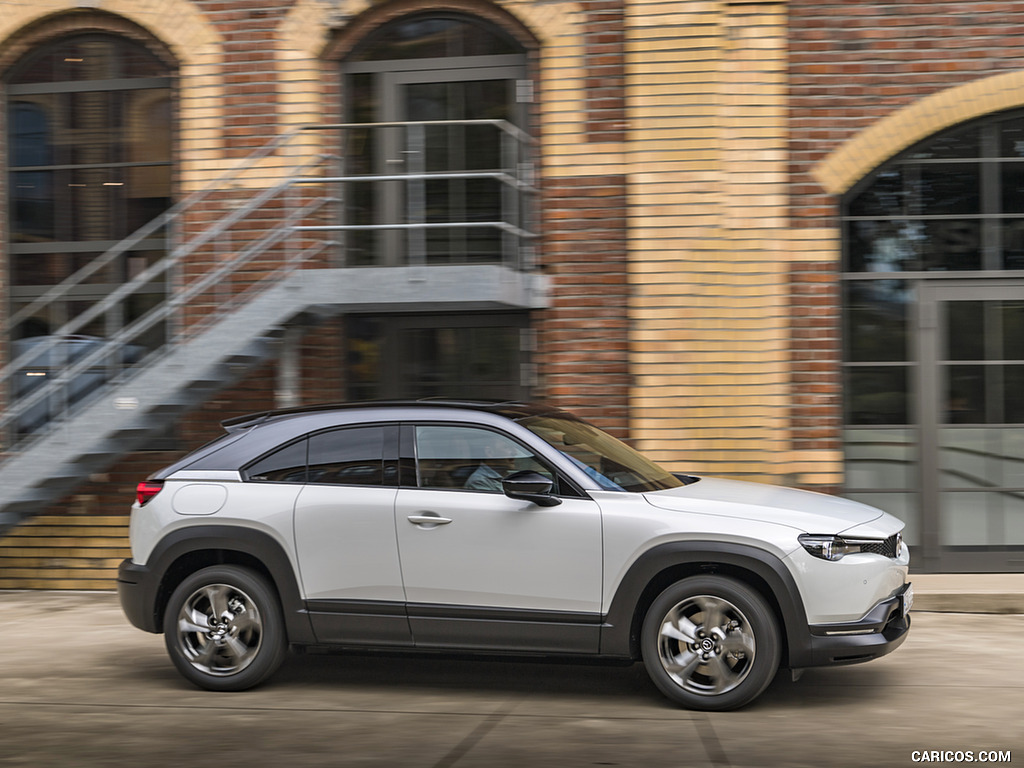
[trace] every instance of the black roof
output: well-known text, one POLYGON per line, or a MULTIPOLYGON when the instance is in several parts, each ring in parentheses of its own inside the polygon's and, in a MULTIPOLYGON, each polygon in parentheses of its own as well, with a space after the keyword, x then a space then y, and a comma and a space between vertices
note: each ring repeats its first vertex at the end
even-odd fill
POLYGON ((431 397, 416 399, 394 400, 373 400, 309 405, 254 413, 228 419, 222 422, 222 426, 229 432, 245 429, 260 423, 315 413, 364 408, 396 408, 416 406, 434 406, 483 411, 498 414, 514 420, 531 416, 556 414, 568 418, 575 418, 570 414, 550 406, 511 400, 465 399, 431 397))

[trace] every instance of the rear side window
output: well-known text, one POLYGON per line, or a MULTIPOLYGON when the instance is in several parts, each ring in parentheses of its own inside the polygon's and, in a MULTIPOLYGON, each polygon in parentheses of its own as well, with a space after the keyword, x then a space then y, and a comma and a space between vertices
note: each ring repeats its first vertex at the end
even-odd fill
POLYGON ((245 472, 246 480, 261 482, 288 483, 305 483, 307 475, 307 440, 303 439, 298 442, 292 443, 264 457, 248 467, 245 472))
POLYGON ((395 480, 394 461, 390 474, 385 472, 385 428, 377 426, 338 429, 314 434, 276 450, 253 463, 245 471, 245 478, 250 481, 280 483, 301 483, 331 485, 364 485, 377 486, 385 484, 385 475, 389 476, 388 484, 393 484, 395 480))
POLYGON ((312 435, 309 439, 307 482, 313 484, 373 485, 384 485, 384 430, 381 426, 338 430, 312 435))

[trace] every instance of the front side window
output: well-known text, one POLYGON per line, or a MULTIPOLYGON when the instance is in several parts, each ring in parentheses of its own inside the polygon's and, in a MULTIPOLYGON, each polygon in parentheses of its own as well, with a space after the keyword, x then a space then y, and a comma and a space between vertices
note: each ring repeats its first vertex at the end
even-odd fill
POLYGON ((417 474, 419 488, 458 489, 502 493, 501 479, 516 471, 534 471, 554 479, 553 474, 531 451, 509 437, 490 430, 460 426, 418 426, 416 430, 417 474))
POLYGON ((548 443, 576 464, 605 490, 640 492, 654 491, 678 487, 685 484, 675 476, 617 439, 591 425, 584 422, 554 417, 530 417, 519 422, 525 427, 548 443))

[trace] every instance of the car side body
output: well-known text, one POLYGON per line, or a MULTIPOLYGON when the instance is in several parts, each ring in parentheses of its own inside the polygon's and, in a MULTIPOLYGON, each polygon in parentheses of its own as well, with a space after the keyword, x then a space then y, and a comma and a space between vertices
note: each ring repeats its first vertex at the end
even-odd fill
POLYGON ((645 662, 657 686, 681 705, 705 709, 728 709, 745 704, 763 690, 779 666, 794 668, 868 661, 898 648, 909 629, 908 553, 901 540, 902 522, 879 510, 835 497, 773 486, 649 471, 634 491, 626 489, 639 476, 628 450, 569 414, 537 405, 429 401, 338 406, 265 414, 227 423, 227 434, 141 483, 131 522, 132 557, 119 570, 119 590, 124 611, 135 627, 168 634, 169 651, 184 675, 202 687, 232 690, 256 684, 273 671, 283 651, 266 652, 263 643, 585 656, 645 662), (215 568, 237 569, 269 595, 264 606, 236 601, 237 611, 204 599, 198 581, 189 597, 177 593, 196 573, 215 568), (233 633, 248 638, 247 665, 262 652, 269 670, 258 675, 229 665, 233 633), (505 467, 480 472, 479 455, 491 452, 505 467), (279 612, 281 637, 268 639, 266 620, 279 612), (375 459, 345 461, 356 448, 375 459), (251 617, 258 607, 262 623, 257 635, 251 617), (488 491, 476 488, 493 476, 499 478, 488 491))

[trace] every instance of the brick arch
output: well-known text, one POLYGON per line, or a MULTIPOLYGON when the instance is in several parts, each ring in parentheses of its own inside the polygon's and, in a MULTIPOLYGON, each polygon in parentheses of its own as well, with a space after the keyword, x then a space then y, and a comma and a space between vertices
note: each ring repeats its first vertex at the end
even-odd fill
POLYGON ((367 35, 385 24, 411 14, 428 12, 433 13, 456 12, 486 20, 501 28, 520 44, 528 54, 540 49, 540 40, 519 18, 508 11, 485 0, 405 0, 391 0, 370 7, 357 15, 328 43, 323 53, 324 59, 337 60, 345 58, 367 35))
POLYGON ((829 194, 840 195, 888 159, 918 142, 955 125, 989 114, 1024 105, 1024 71, 1014 71, 985 78, 935 93, 919 100, 881 120, 859 133, 820 161, 812 170, 812 174, 829 194))
POLYGON ((141 44, 162 61, 172 73, 178 70, 178 60, 164 44, 147 30, 120 16, 91 9, 84 9, 50 14, 35 20, 14 32, 0 48, 0 73, 5 73, 26 55, 37 48, 59 38, 74 35, 92 33, 107 33, 128 39, 141 44))
POLYGON ((84 32, 106 32, 123 36, 143 44, 176 71, 220 55, 221 37, 188 0, 174 0, 161 4, 161 13, 141 12, 138 0, 108 0, 102 9, 76 7, 65 0, 37 0, 31 4, 8 6, 0 23, 0 73, 9 67, 31 49, 57 37, 84 32))

